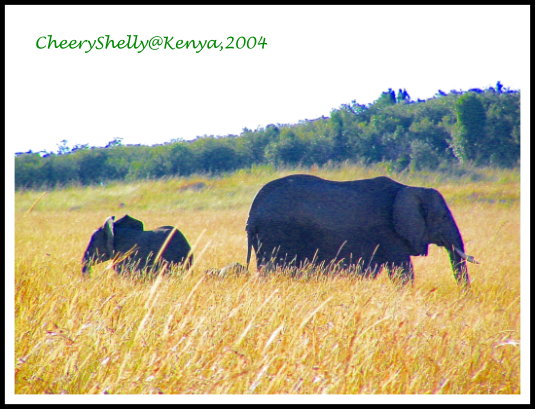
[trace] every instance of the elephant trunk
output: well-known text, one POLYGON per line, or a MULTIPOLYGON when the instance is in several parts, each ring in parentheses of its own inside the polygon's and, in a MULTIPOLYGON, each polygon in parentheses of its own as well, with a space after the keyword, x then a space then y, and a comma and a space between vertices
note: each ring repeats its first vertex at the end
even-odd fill
POLYGON ((91 272, 93 265, 109 259, 106 255, 100 253, 90 246, 89 246, 88 250, 86 250, 83 256, 81 264, 83 265, 81 270, 84 275, 91 272))
POLYGON ((475 261, 472 256, 467 256, 464 252, 464 247, 461 240, 457 245, 453 244, 447 248, 454 276, 457 282, 462 285, 469 287, 470 285, 470 279, 467 266, 467 261, 475 261))
POLYGON ((83 263, 82 268, 82 274, 85 274, 90 273, 91 269, 91 265, 90 267, 89 263, 83 263))
POLYGON ((84 275, 91 272, 92 263, 91 261, 91 257, 86 253, 83 258, 82 261, 82 270, 81 270, 84 275))
POLYGON ((454 276, 458 284, 468 287, 470 286, 470 277, 468 273, 467 261, 477 263, 473 257, 466 254, 464 248, 464 242, 461 234, 453 218, 450 213, 449 221, 442 226, 440 235, 435 243, 441 246, 444 246, 448 253, 454 276))

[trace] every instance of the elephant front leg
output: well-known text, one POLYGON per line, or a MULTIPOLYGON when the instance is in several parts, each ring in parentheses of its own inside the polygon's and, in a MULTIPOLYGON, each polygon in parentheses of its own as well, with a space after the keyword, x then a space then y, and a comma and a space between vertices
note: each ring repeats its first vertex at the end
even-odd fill
POLYGON ((398 283, 403 286, 410 283, 411 285, 414 284, 414 271, 413 266, 411 260, 397 263, 388 263, 385 267, 387 268, 389 277, 394 283, 398 283))

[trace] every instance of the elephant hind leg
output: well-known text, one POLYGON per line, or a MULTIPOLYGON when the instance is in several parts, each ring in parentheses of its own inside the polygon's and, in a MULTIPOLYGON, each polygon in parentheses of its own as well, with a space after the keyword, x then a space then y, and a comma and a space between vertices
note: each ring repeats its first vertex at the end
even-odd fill
POLYGON ((369 279, 375 279, 379 274, 382 270, 383 266, 380 262, 376 262, 363 259, 360 259, 358 263, 355 266, 355 270, 357 271, 358 275, 364 278, 369 279))

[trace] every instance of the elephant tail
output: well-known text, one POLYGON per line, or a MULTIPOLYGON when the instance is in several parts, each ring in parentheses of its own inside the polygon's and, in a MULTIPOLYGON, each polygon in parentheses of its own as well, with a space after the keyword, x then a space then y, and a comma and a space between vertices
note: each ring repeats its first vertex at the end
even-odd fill
POLYGON ((253 227, 248 223, 246 227, 247 237, 247 250, 246 267, 248 271, 251 257, 251 250, 253 246, 253 235, 254 237, 253 227))

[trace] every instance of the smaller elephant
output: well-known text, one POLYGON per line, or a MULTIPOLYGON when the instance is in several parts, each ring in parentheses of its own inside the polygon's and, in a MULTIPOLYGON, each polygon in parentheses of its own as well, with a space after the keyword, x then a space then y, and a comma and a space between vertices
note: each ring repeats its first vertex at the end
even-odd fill
POLYGON ((193 261, 190 245, 182 233, 177 229, 171 226, 164 226, 148 231, 144 230, 143 222, 126 215, 115 222, 115 216, 111 216, 106 219, 103 225, 94 232, 84 253, 82 261, 82 273, 86 274, 90 271, 93 264, 114 259, 113 268, 120 273, 128 271, 153 271, 162 266, 164 262, 171 264, 183 264, 187 269, 193 261))

